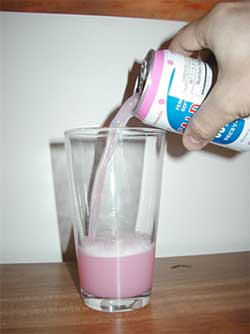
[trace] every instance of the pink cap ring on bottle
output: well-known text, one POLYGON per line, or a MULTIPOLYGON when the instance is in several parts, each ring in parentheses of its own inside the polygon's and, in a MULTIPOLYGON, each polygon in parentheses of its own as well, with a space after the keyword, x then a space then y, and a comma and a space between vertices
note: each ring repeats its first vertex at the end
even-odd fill
MULTIPOLYGON (((164 64, 164 51, 159 51, 156 53, 152 51, 151 50, 145 60, 146 64, 143 65, 147 67, 147 71, 150 71, 149 77, 147 81, 146 80, 147 84, 150 83, 150 89, 148 90, 149 87, 142 87, 144 94, 144 98, 140 100, 143 101, 138 105, 136 113, 141 120, 145 119, 145 118, 150 110, 152 104, 154 100, 158 88, 162 73, 162 69, 164 64), (147 65, 149 62, 149 66, 147 65), (152 65, 152 70, 151 68, 152 65)), ((141 78, 142 81, 145 78, 141 78)), ((147 75, 147 73, 143 74, 147 75)), ((139 84, 140 86, 140 81, 139 84)))

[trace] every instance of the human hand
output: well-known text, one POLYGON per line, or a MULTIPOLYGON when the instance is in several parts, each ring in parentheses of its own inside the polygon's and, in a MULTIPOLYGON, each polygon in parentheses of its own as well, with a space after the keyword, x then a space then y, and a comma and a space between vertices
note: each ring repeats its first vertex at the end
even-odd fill
POLYGON ((220 129, 228 123, 237 119, 246 117, 250 115, 250 1, 243 1, 235 3, 222 3, 216 6, 202 18, 188 25, 178 32, 172 41, 169 47, 170 50, 188 56, 195 51, 207 48, 213 52, 216 58, 218 69, 217 81, 199 111, 193 116, 188 125, 184 134, 183 139, 184 146, 189 150, 198 150, 204 147, 216 136, 220 129))

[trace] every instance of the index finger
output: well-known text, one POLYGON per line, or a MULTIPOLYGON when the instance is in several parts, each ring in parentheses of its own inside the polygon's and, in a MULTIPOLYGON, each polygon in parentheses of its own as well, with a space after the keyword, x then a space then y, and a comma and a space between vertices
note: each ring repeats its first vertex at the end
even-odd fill
POLYGON ((174 37, 170 44, 169 49, 174 52, 182 54, 185 56, 190 56, 194 52, 208 47, 206 39, 206 33, 207 29, 206 24, 206 17, 195 21, 182 28, 174 37))

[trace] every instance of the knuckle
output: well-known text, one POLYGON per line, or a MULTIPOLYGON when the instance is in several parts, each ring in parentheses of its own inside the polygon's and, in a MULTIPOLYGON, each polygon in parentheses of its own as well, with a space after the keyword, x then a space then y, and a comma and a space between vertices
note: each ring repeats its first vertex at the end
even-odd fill
POLYGON ((224 111, 224 114, 226 118, 229 122, 234 120, 238 118, 244 118, 250 116, 250 96, 245 88, 249 86, 248 85, 247 82, 239 80, 237 85, 234 85, 232 88, 228 87, 228 89, 225 93, 225 98, 221 100, 221 105, 220 110, 224 111))
POLYGON ((211 15, 212 15, 216 18, 220 19, 228 14, 234 6, 233 3, 227 2, 223 2, 215 5, 211 11, 211 15))
POLYGON ((183 31, 185 30, 181 30, 179 34, 178 32, 177 35, 175 37, 175 45, 176 45, 181 48, 181 49, 186 50, 185 40, 183 35, 183 31))
POLYGON ((250 116, 250 100, 248 97, 248 100, 243 102, 243 103, 240 104, 238 111, 238 117, 241 118, 245 118, 249 116, 250 116))
POLYGON ((214 43, 214 40, 218 33, 218 30, 221 29, 222 23, 223 25, 228 24, 228 17, 230 16, 229 13, 231 13, 232 3, 217 3, 209 12, 209 13, 200 20, 198 20, 197 24, 199 29, 196 30, 197 35, 196 36, 197 40, 200 41, 205 41, 205 45, 209 48, 213 47, 214 43))
MULTIPOLYGON (((230 122, 237 118, 236 112, 237 114, 237 108, 235 108, 234 103, 235 105, 234 100, 233 102, 229 96, 228 98, 222 99, 220 99, 222 100, 217 102, 217 112, 220 113, 220 118, 225 124, 230 122)), ((225 95, 226 97, 226 94, 225 95)))
MULTIPOLYGON (((244 118, 250 116, 250 95, 248 91, 249 84, 249 80, 244 80, 244 82, 242 82, 242 84, 239 96, 239 103, 238 114, 240 118, 244 118)), ((250 77, 250 72, 249 74, 249 79, 250 77)))
POLYGON ((206 38, 207 32, 202 28, 198 25, 197 24, 197 29, 194 30, 194 32, 195 38, 198 43, 200 47, 200 48, 205 47, 207 47, 206 38))

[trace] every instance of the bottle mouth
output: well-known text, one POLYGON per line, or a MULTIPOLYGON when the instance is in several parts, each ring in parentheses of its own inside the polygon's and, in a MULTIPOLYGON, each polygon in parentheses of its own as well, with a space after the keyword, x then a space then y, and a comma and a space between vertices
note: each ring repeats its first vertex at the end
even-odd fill
POLYGON ((140 97, 143 94, 146 84, 148 76, 152 66, 154 55, 154 50, 150 50, 147 54, 141 66, 140 72, 138 76, 137 77, 134 90, 134 94, 139 94, 140 97))

